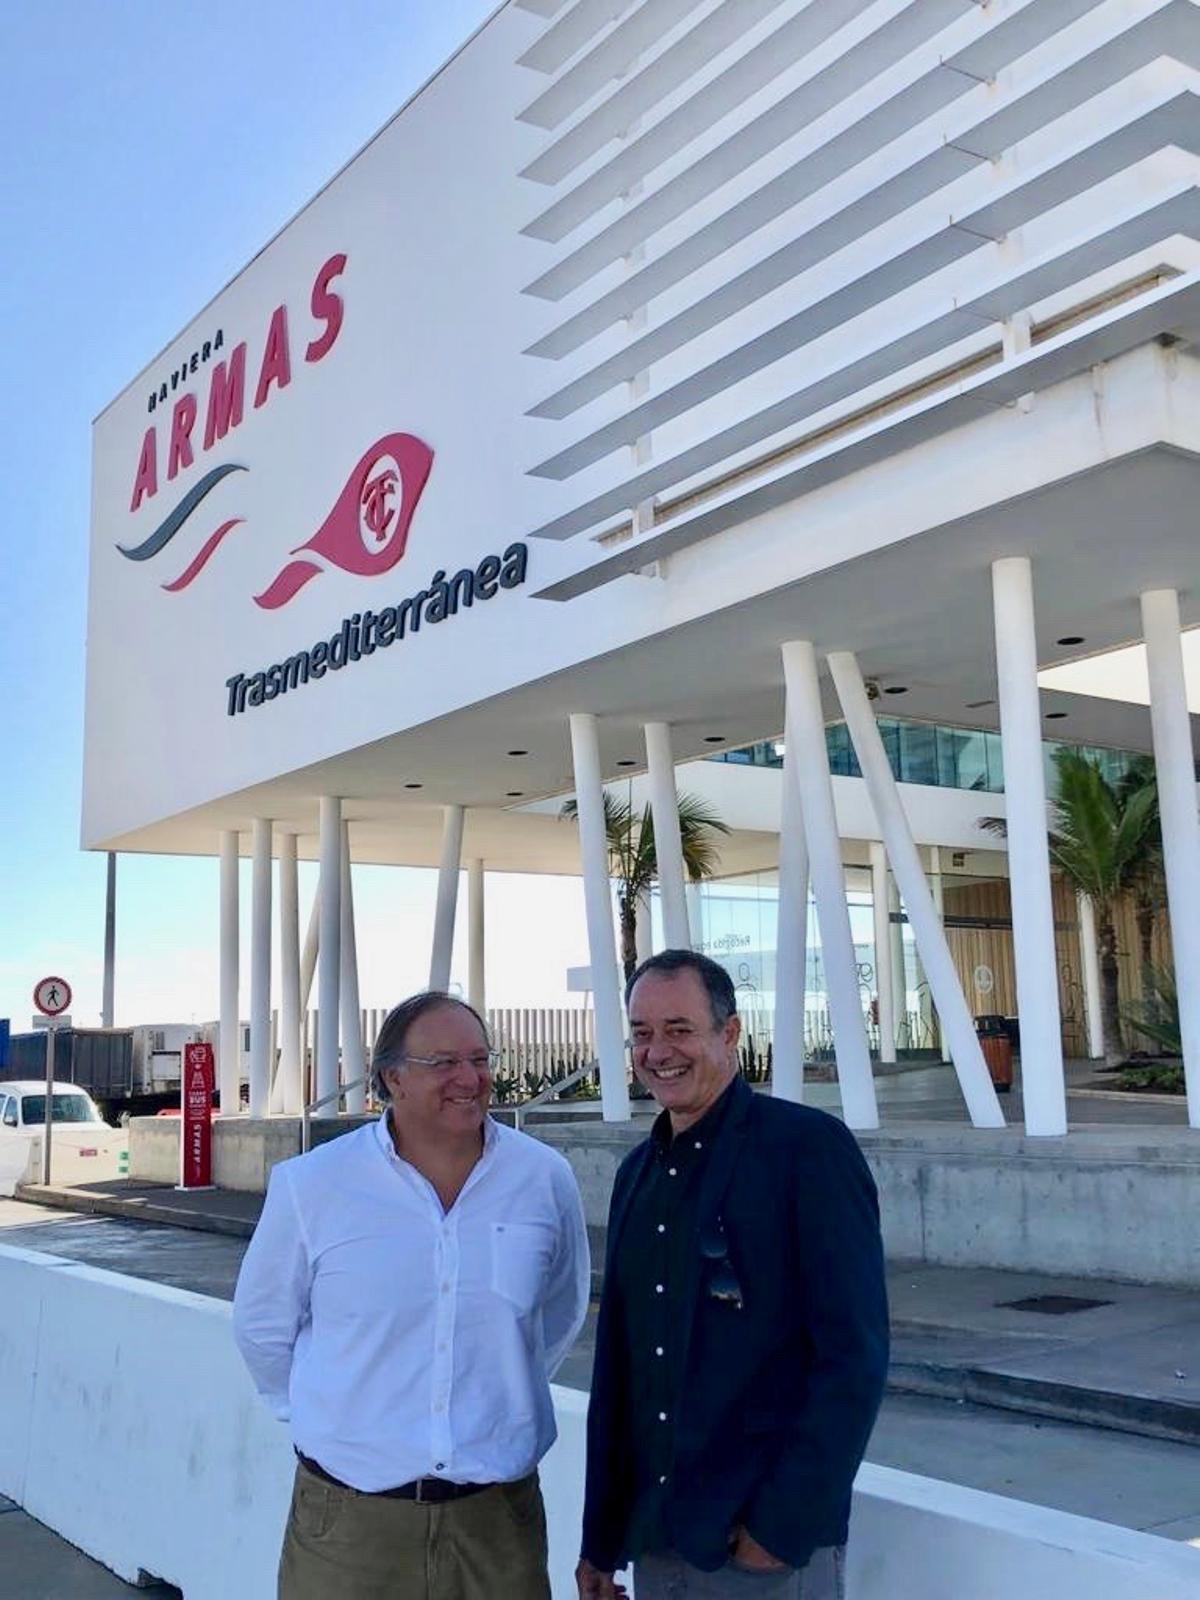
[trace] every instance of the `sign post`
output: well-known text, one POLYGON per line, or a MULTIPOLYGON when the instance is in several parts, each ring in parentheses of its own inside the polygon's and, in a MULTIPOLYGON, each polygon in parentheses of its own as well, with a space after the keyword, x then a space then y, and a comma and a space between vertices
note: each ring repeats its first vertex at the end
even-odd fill
POLYGON ((179 1188, 185 1190, 212 1188, 211 1112, 215 1078, 214 1052, 211 1043, 199 1042, 185 1044, 181 1091, 181 1176, 179 1188))
POLYGON ((38 1011, 49 1019, 47 1024, 45 1098, 45 1108, 42 1155, 42 1184, 48 1186, 51 1181, 51 1149, 56 1036, 60 1020, 71 1002, 72 992, 69 984, 61 977, 52 976, 41 979, 36 985, 33 994, 33 1002, 38 1011))

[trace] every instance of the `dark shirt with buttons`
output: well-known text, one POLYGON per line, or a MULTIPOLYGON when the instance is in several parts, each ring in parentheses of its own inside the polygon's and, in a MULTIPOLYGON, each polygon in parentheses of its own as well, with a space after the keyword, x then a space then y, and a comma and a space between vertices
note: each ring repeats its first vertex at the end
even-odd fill
POLYGON ((671 1489, 670 1475, 681 1377, 684 1290, 688 1266, 699 1247, 697 1236, 701 1169, 726 1113, 731 1095, 728 1088, 701 1120, 674 1137, 667 1111, 658 1116, 652 1131, 653 1156, 630 1203, 615 1264, 616 1287, 629 1359, 630 1404, 636 1485, 628 1539, 631 1557, 668 1545, 665 1514, 671 1489))

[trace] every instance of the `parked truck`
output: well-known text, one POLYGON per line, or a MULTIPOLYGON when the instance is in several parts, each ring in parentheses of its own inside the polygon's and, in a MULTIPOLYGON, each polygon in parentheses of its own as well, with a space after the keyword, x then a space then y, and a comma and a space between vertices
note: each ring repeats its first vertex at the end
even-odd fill
MULTIPOLYGON (((54 1078, 86 1089, 109 1122, 115 1124, 125 1115, 153 1115, 159 1111, 179 1108, 183 1044, 206 1036, 206 1030, 196 1025, 162 1024, 120 1029, 89 1029, 70 1026, 56 1030, 54 1078)), ((45 1078, 47 1039, 45 1029, 11 1036, 6 1066, 0 1070, 0 1081, 45 1078)))

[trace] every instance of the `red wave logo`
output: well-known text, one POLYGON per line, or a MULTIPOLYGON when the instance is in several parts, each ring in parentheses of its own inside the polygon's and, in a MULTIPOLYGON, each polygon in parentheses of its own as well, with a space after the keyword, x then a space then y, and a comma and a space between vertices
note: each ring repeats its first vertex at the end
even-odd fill
POLYGON ((358 576, 377 577, 391 570, 404 555, 410 526, 431 470, 435 452, 413 434, 397 433, 383 436, 361 456, 327 518, 312 538, 289 553, 302 559, 289 561, 254 602, 264 609, 276 609, 288 603, 309 581, 331 566, 358 576))

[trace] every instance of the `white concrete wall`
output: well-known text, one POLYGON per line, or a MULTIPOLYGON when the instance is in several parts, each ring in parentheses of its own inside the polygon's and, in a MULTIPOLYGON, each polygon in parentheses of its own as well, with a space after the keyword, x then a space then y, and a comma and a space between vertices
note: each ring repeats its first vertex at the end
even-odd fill
MULTIPOLYGON (((187 1600, 260 1600, 274 1592, 274 1573, 293 1467, 287 1435, 259 1403, 232 1344, 228 1304, 21 1249, 0 1246, 0 1391, 6 1398, 5 1426, 0 1431, 0 1492, 131 1582, 144 1572, 178 1584, 187 1600)), ((856 1492, 848 1600, 1012 1600, 1053 1595, 1061 1600, 1192 1600, 1200 1590, 1200 1552, 1156 1538, 883 1468, 864 1467, 856 1492)), ((571 1600, 581 1504, 586 1396, 556 1389, 560 1439, 543 1465, 554 1600, 571 1600)))

